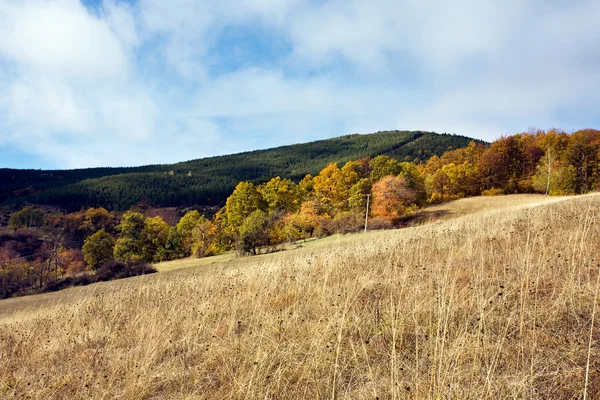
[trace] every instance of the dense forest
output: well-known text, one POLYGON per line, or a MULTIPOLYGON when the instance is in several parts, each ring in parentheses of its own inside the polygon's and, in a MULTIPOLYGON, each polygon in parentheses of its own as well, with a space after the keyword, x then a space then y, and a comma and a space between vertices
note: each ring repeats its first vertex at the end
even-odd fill
POLYGON ((213 157, 167 165, 156 165, 127 168, 98 168, 51 171, 0 169, 0 204, 20 206, 26 203, 52 205, 71 211, 76 211, 90 207, 103 207, 109 210, 125 210, 141 201, 156 207, 185 206, 221 206, 240 180, 259 184, 265 182, 275 175, 298 182, 307 174, 316 174, 330 162, 344 163, 351 160, 385 155, 404 161, 424 162, 434 155, 441 156, 445 151, 466 146, 471 139, 463 136, 426 132, 388 131, 363 135, 357 134, 324 140, 232 155, 213 157))

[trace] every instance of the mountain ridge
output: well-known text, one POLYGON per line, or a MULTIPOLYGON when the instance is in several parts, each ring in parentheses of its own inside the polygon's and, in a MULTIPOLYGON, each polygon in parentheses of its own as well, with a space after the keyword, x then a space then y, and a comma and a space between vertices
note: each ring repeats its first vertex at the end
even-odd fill
POLYGON ((208 157, 169 164, 156 164, 133 167, 98 167, 66 170, 0 169, 0 204, 19 204, 28 203, 51 205, 71 210, 92 206, 102 206, 109 209, 125 209, 141 201, 157 206, 221 205, 239 181, 245 180, 259 183, 276 176, 299 180, 308 173, 315 174, 330 162, 342 162, 380 155, 387 155, 401 160, 414 161, 424 161, 433 155, 439 155, 448 150, 466 145, 472 140, 484 142, 460 135, 420 131, 399 131, 395 130, 364 134, 352 134, 339 137, 232 154, 208 157))

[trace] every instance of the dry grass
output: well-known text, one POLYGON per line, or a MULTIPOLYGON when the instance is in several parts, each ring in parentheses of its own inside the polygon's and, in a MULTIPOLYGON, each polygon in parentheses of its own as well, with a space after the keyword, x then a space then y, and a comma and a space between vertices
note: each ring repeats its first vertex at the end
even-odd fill
POLYGON ((588 369, 587 399, 600 397, 600 327, 591 324, 600 266, 600 195, 591 195, 534 207, 515 207, 399 231, 388 231, 272 255, 174 271, 122 282, 68 291, 69 300, 13 313, 0 319, 0 397, 161 399, 166 398, 353 398, 516 398, 569 399, 583 396, 588 369))
POLYGON ((470 197, 436 205, 430 206, 418 212, 411 221, 411 225, 420 225, 435 222, 445 221, 484 212, 496 212, 502 210, 506 211, 552 203, 568 199, 570 197, 564 196, 553 196, 549 197, 538 194, 519 194, 514 195, 470 197))

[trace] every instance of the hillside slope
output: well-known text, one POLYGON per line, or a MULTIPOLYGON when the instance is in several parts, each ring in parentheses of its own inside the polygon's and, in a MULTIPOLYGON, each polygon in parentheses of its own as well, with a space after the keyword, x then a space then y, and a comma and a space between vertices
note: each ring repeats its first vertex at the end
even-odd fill
POLYGON ((308 143, 196 160, 174 164, 124 168, 97 168, 73 170, 51 171, 0 169, 0 202, 28 202, 58 206, 71 210, 78 210, 82 207, 101 206, 111 209, 126 209, 142 200, 157 206, 221 205, 239 181, 263 182, 275 176, 279 176, 298 180, 308 173, 316 174, 330 162, 342 162, 385 154, 401 160, 425 160, 434 154, 440 155, 449 149, 466 146, 472 139, 462 136, 424 132, 390 131, 364 135, 351 135, 308 143))
POLYGON ((585 391, 590 399, 600 395, 600 325, 591 323, 597 310, 593 303, 598 293, 598 255, 600 251, 600 195, 596 194, 541 204, 491 210, 415 228, 367 234, 346 242, 259 257, 239 259, 229 263, 182 270, 68 291, 60 303, 22 311, 0 318, 1 393, 8 397, 61 398, 359 398, 580 398, 585 391))

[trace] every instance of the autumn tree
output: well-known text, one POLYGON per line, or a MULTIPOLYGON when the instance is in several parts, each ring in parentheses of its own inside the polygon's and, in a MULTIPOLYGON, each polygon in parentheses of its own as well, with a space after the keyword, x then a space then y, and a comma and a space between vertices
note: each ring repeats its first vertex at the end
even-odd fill
POLYGON ((110 233, 114 230, 114 216, 108 211, 102 207, 97 208, 90 208, 86 210, 83 216, 83 219, 78 229, 84 231, 86 237, 102 229, 110 233))
POLYGON ((522 135, 512 135, 514 136, 503 137, 493 142, 488 150, 482 155, 477 166, 479 173, 481 174, 483 187, 487 189, 502 187, 507 193, 515 193, 519 191, 519 180, 522 175, 524 167, 521 138, 522 135))
POLYGON ((260 247, 268 244, 269 236, 269 222, 267 213, 259 209, 257 209, 251 213, 248 217, 246 217, 239 229, 239 236, 241 248, 244 252, 248 253, 257 254, 257 249, 260 247))
POLYGON ((104 263, 113 259, 113 251, 116 242, 114 238, 103 229, 100 230, 88 237, 85 241, 82 248, 84 259, 88 266, 92 269, 96 269, 104 263))
POLYGON ((265 210, 266 208, 265 202, 261 194, 253 184, 248 182, 241 182, 236 187, 234 191, 228 199, 227 199, 225 208, 228 222, 233 228, 239 228, 250 214, 257 210, 265 210))
POLYGON ((339 211, 343 210, 347 205, 348 195, 350 188, 345 186, 345 178, 336 163, 331 163, 326 167, 313 179, 314 183, 314 195, 316 200, 325 206, 330 214, 334 214, 339 211))
POLYGON ((308 201, 314 192, 314 178, 311 174, 307 174, 298 184, 298 201, 301 205, 304 201, 308 201))
POLYGON ((564 165, 560 161, 550 159, 548 164, 541 162, 538 166, 537 172, 534 176, 532 182, 533 188, 538 192, 553 195, 571 195, 576 194, 575 189, 577 185, 577 172, 574 166, 568 164, 564 165))
POLYGON ((224 206, 214 216, 211 222, 213 223, 215 232, 213 239, 213 243, 216 254, 231 250, 235 242, 236 236, 236 230, 229 224, 224 206))
MULTIPOLYGON (((70 275, 85 272, 86 268, 85 256, 82 250, 71 248, 62 248, 58 254, 58 257, 60 261, 60 264, 65 274, 70 275)), ((112 249, 110 249, 110 254, 112 258, 112 249)))
POLYGON ((281 179, 279 176, 272 179, 258 188, 260 193, 267 204, 268 212, 271 213, 278 211, 290 212, 294 212, 298 210, 300 205, 299 198, 299 192, 298 185, 289 179, 281 179))
POLYGON ((203 216, 202 219, 197 222, 192 231, 192 245, 191 249, 192 253, 195 257, 201 257, 214 254, 217 250, 213 243, 213 241, 216 235, 217 226, 203 216))
POLYGON ((397 220, 406 215, 414 201, 414 193, 409 187, 404 177, 388 176, 376 182, 373 186, 373 195, 372 212, 373 216, 393 220, 397 220))
POLYGON ((565 155, 566 161, 573 166, 576 176, 574 191, 576 193, 584 193, 594 190, 598 181, 600 150, 600 132, 594 130, 588 129, 575 132, 570 136, 565 155))
POLYGON ((176 226, 176 230, 181 236, 181 245, 184 252, 187 256, 192 255, 192 247, 194 242, 193 233, 196 226, 206 220, 197 210, 193 210, 186 213, 179 221, 176 226))

